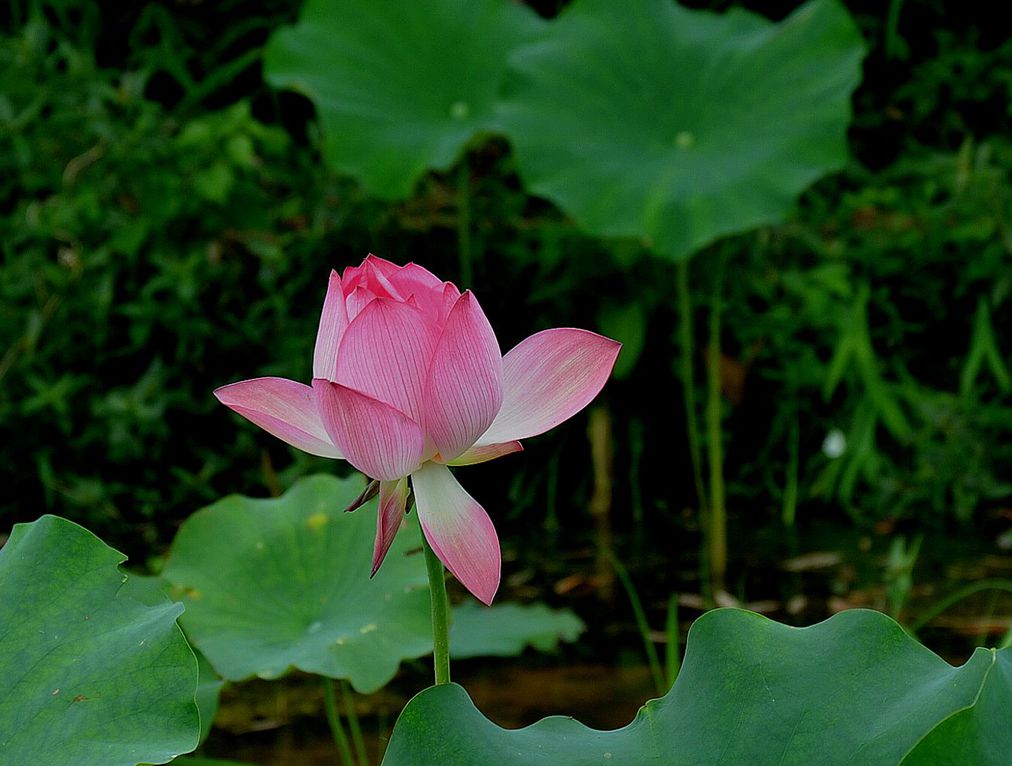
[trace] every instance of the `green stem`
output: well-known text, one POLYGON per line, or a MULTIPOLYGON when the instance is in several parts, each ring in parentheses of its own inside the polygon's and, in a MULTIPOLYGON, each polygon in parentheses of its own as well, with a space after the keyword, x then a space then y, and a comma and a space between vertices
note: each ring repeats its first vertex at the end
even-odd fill
POLYGON ((634 532, 635 551, 641 554, 644 544, 644 510, 640 482, 642 458, 644 449, 644 430, 642 421, 632 418, 629 423, 629 467, 628 478, 630 490, 630 500, 634 532))
POLYGON ((985 646, 988 639, 989 631, 988 633, 986 622, 993 619, 998 600, 1001 592, 997 590, 992 591, 988 607, 985 613, 981 631, 976 638, 975 642, 976 646, 985 646))
POLYGON ((938 603, 909 626, 910 633, 915 634, 931 621, 955 604, 965 598, 978 592, 989 590, 998 590, 1012 593, 1012 581, 1006 579, 994 578, 971 583, 958 590, 938 603))
POLYGON ((458 172, 457 193, 458 197, 457 226, 458 253, 461 284, 463 288, 473 287, 473 274, 471 245, 470 168, 466 154, 460 161, 458 172))
POLYGON ((787 527, 794 527, 798 500, 799 480, 800 423, 799 415, 796 410, 791 422, 788 438, 788 457, 787 470, 782 509, 782 522, 787 527))
POLYGON ((630 600, 638 630, 643 641, 645 654, 658 695, 664 695, 668 689, 665 684, 664 673, 651 634, 648 621, 640 599, 627 569, 609 547, 601 545, 600 549, 611 564, 630 600))
POLYGON ((421 534, 430 591, 433 641, 434 675, 436 685, 446 684, 450 683, 449 633, 449 620, 448 603, 443 565, 431 547, 422 530, 421 534))
POLYGON ((720 392, 720 342, 724 264, 724 254, 717 254, 715 279, 709 317, 709 337, 707 375, 707 395, 706 418, 707 423, 710 502, 708 508, 708 524, 710 577, 714 591, 724 590, 727 558, 726 518, 723 465, 722 424, 722 407, 720 392))
POLYGON ((558 482, 560 453, 556 450, 550 457, 547 464, 546 515, 544 528, 549 540, 553 543, 557 540, 560 528, 557 510, 558 500, 558 482))
POLYGON ((683 402, 695 490, 700 508, 704 510, 707 506, 706 494, 702 476, 701 446, 699 436, 695 383, 695 366, 694 362, 695 350, 693 324, 693 311, 689 289, 688 260, 681 260, 676 265, 679 318, 681 363, 680 367, 683 397, 683 402))
POLYGON ((387 709, 381 705, 378 712, 377 730, 378 734, 377 739, 377 746, 378 760, 382 763, 390 736, 390 730, 387 709))
POLYGON ((366 749, 351 687, 347 681, 341 680, 342 695, 351 734, 352 743, 360 766, 369 766, 369 760, 366 749))
POLYGON ((355 766, 355 762, 352 756, 348 738, 341 721, 337 705, 333 680, 328 677, 323 677, 324 694, 326 715, 333 736, 338 749, 343 766, 355 766))
POLYGON ((669 690, 674 684, 680 669, 680 648, 678 614, 678 593, 672 593, 669 597, 665 632, 666 636, 666 646, 665 665, 667 686, 669 690))
POLYGON ((903 0, 891 0, 887 13, 885 25, 885 42, 884 47, 886 59, 890 59, 898 55, 898 42, 899 38, 898 29, 898 25, 901 11, 903 4, 903 0))

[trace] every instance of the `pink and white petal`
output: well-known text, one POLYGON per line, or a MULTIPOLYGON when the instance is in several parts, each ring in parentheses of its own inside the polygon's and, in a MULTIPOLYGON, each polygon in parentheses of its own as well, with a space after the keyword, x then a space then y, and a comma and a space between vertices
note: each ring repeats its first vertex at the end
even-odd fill
POLYGON ((402 267, 386 259, 369 252, 361 265, 370 267, 370 270, 381 273, 384 277, 388 278, 392 277, 401 271, 402 267))
POLYGON ((345 299, 346 311, 349 322, 353 321, 361 312, 367 306, 378 297, 373 292, 362 285, 357 286, 352 290, 348 291, 347 283, 343 283, 346 293, 345 299))
POLYGON ((543 331, 530 336, 505 355, 503 362, 503 404, 494 422, 478 441, 479 445, 523 439, 543 433, 569 418, 585 407, 600 391, 609 377, 621 347, 620 343, 592 332, 574 328, 557 328, 543 331))
POLYGON ((376 261, 381 262, 376 264, 385 270, 389 270, 399 268, 394 264, 370 253, 356 266, 349 266, 345 268, 342 274, 342 281, 348 291, 352 290, 360 284, 365 278, 368 272, 367 265, 370 261, 376 261))
POLYGON ((330 274, 327 293, 323 305, 314 352, 313 369, 313 377, 335 380, 338 346, 349 323, 341 279, 337 272, 332 270, 330 274))
POLYGON ((474 444, 478 437, 486 431, 497 415, 503 400, 503 361, 495 335, 477 300, 469 290, 459 298, 450 312, 432 357, 424 390, 423 422, 426 434, 432 441, 444 462, 453 460, 474 444))
POLYGON ((359 287, 363 280, 364 266, 364 262, 356 266, 349 266, 344 269, 341 275, 341 279, 346 295, 350 295, 353 291, 359 287))
POLYGON ((406 296, 394 285, 389 277, 394 276, 400 267, 370 254, 366 259, 363 265, 367 285, 377 296, 392 298, 402 302, 406 296))
POLYGON ((459 484, 447 467, 429 461, 411 476, 419 520, 426 538, 436 554, 463 586, 486 605, 490 605, 498 589, 501 573, 501 554, 497 534, 487 512, 459 484))
POLYGON ((376 298, 352 322, 345 333, 338 352, 336 381, 388 404, 420 422, 426 374, 436 345, 435 331, 417 307, 387 298, 376 298))
POLYGON ((390 281, 398 288, 402 295, 411 296, 430 322, 441 324, 447 314, 443 310, 443 283, 435 276, 422 267, 413 263, 409 263, 396 274, 390 277, 390 281))
POLYGON ((286 443, 313 455, 331 458, 343 458, 342 454, 332 441, 319 415, 314 390, 309 386, 283 378, 265 377, 230 384, 216 389, 213 394, 223 404, 286 443))
POLYGON ((377 572, 394 540, 405 515, 408 483, 406 477, 395 481, 384 481, 380 483, 377 522, 377 528, 375 541, 371 577, 377 572))
POLYGON ((408 475, 420 466, 425 443, 421 426, 403 413, 387 404, 358 391, 323 379, 314 379, 313 384, 321 419, 331 439, 352 465, 370 477, 384 481, 393 481, 408 475))
POLYGON ((401 267, 393 263, 369 253, 359 266, 346 267, 342 275, 342 280, 347 295, 358 287, 367 289, 376 296, 391 297, 382 289, 377 289, 380 285, 376 278, 377 274, 381 275, 386 280, 401 267))
POLYGON ((461 296, 459 289, 452 282, 444 282, 442 290, 442 304, 439 310, 440 324, 447 318, 450 312, 461 296))
POLYGON ((472 447, 459 456, 450 461, 446 461, 446 465, 457 466, 475 465, 523 450, 521 442, 517 441, 498 443, 472 447))
POLYGON ((442 290, 442 282, 437 276, 418 264, 412 262, 407 264, 396 272, 389 275, 390 280, 403 294, 410 294, 425 290, 438 292, 442 290))

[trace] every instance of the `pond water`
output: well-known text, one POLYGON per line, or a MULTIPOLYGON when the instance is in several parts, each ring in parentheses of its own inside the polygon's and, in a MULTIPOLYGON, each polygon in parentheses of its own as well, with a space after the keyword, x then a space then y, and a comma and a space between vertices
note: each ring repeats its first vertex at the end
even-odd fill
MULTIPOLYGON (((577 664, 554 667, 518 667, 508 662, 495 661, 489 669, 471 661, 457 665, 455 679, 467 689, 478 707, 496 723, 509 728, 525 725, 552 714, 568 714, 596 728, 617 728, 631 721, 644 701, 655 696, 649 671, 644 665, 616 666, 577 664)), ((204 749, 206 755, 274 766, 333 766, 337 763, 335 747, 324 722, 322 692, 315 679, 295 675, 279 683, 253 682, 231 690, 225 695, 218 725, 204 749)), ((402 677, 392 687, 370 696, 356 695, 366 744, 372 763, 376 763, 398 713, 412 693, 402 677)), ((419 691, 428 681, 428 676, 412 670, 408 672, 419 691)))

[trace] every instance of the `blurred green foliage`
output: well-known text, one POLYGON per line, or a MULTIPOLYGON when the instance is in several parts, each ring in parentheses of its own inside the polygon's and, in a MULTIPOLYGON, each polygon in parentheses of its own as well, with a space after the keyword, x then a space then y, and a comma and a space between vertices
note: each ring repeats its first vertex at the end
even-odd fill
POLYGON ((241 477, 214 484, 222 471, 259 472, 260 464, 251 436, 219 416, 209 390, 273 360, 308 359, 316 326, 304 303, 317 303, 329 236, 353 206, 338 200, 345 190, 320 171, 310 153, 298 151, 287 132, 252 118, 248 101, 181 119, 145 95, 146 72, 99 68, 93 51, 76 46, 63 31, 37 15, 0 43, 2 137, 0 148, 2 268, 0 272, 0 416, 6 436, 0 445, 6 489, 0 511, 35 514, 40 507, 61 509, 100 528, 125 521, 148 538, 159 534, 147 521, 216 497, 241 477))
POLYGON ((1012 279, 1012 197, 1007 174, 1012 165, 1012 145, 999 136, 976 144, 971 138, 954 154, 920 152, 875 175, 856 167, 811 191, 799 219, 762 237, 761 249, 771 268, 754 259, 738 264, 749 283, 747 309, 738 302, 737 319, 728 320, 741 347, 751 350, 751 363, 783 397, 770 426, 770 438, 744 476, 764 475, 761 484, 773 492, 785 482, 775 452, 782 450, 792 423, 798 422, 807 460, 801 466, 806 495, 837 503, 863 519, 954 516, 966 522, 979 508, 1008 497, 1012 487, 1005 479, 1011 459, 1012 416, 1008 337, 998 330, 1010 326, 1012 279), (834 428, 843 434, 841 455, 818 446, 834 428))
MULTIPOLYGON (((298 2, 226 2, 215 8, 149 2, 120 15, 100 13, 88 0, 16 4, 0 35, 0 473, 5 488, 0 510, 11 521, 47 510, 82 520, 120 545, 165 544, 169 530, 197 506, 228 492, 274 492, 311 470, 334 466, 289 450, 216 406, 209 392, 217 385, 263 373, 306 379, 325 272, 358 260, 370 249, 398 261, 417 260, 450 278, 455 275, 453 183, 431 174, 404 204, 384 204, 322 166, 318 133, 308 101, 267 89, 258 68, 267 32, 296 18, 298 2)), ((887 57, 884 9, 877 3, 849 2, 871 50, 855 105, 849 166, 807 192, 790 221, 720 242, 728 252, 723 343, 729 509, 740 525, 845 512, 861 522, 912 517, 924 525, 983 518, 1010 499, 1012 322, 1012 144, 1008 139, 1012 49, 981 22, 962 15, 945 21, 931 3, 903 10, 887 57)), ((532 331, 559 324, 595 326, 620 335, 632 352, 606 393, 617 420, 615 489, 619 526, 629 505, 646 509, 645 524, 665 525, 693 497, 675 374, 674 275, 635 244, 586 238, 553 207, 522 192, 508 145, 491 140, 470 150, 476 285, 505 349, 532 331)), ((537 525, 547 512, 580 517, 592 482, 580 423, 530 447, 531 459, 475 473, 503 491, 507 535, 537 525)), ((692 264, 700 311, 709 296, 706 258, 692 264)), ((783 16, 773 1, 742 3, 752 10, 783 16)), ((539 12, 553 12, 559 3, 530 3, 539 12)), ((688 3, 725 10, 728 1, 688 3)))

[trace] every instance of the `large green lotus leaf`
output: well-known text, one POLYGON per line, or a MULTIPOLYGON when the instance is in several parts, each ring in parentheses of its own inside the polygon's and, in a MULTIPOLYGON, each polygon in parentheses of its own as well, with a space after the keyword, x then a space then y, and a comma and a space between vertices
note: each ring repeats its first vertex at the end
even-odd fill
POLYGON ((1008 678, 997 677, 1008 669, 1008 653, 980 649, 963 667, 954 668, 913 640, 891 618, 864 609, 841 613, 816 626, 801 629, 780 625, 753 613, 725 608, 703 615, 691 628, 685 660, 673 689, 661 699, 648 702, 629 726, 615 731, 594 731, 569 718, 551 717, 524 729, 507 731, 486 720, 458 685, 433 687, 416 696, 402 712, 383 763, 390 766, 438 763, 442 766, 520 766, 586 766, 602 764, 686 766, 708 764, 896 766, 931 731, 968 711, 977 724, 972 736, 986 744, 974 751, 954 749, 953 741, 939 739, 935 759, 918 763, 983 765, 1006 763, 1010 751, 997 749, 1008 739, 1008 709, 998 697, 1008 698, 1008 678), (980 752, 985 746, 996 750, 1005 761, 961 760, 959 752, 980 752))
POLYGON ((450 638, 450 650, 454 659, 488 656, 512 657, 520 655, 528 645, 542 652, 556 651, 559 641, 575 641, 585 628, 584 623, 569 609, 553 610, 541 603, 527 605, 508 603, 487 607, 467 601, 453 609, 453 619, 450 638))
POLYGON ((448 170, 467 143, 478 134, 499 130, 494 108, 505 71, 508 52, 538 32, 543 23, 522 4, 503 0, 307 0, 296 25, 274 33, 265 51, 265 77, 275 87, 289 87, 304 93, 315 103, 324 133, 326 158, 335 169, 355 176, 376 195, 391 199, 409 197, 418 179, 429 169, 448 170))
POLYGON ((17 524, 0 554, 0 764, 23 766, 132 766, 141 762, 161 764, 196 747, 200 723, 193 697, 197 686, 197 663, 175 620, 183 608, 170 602, 148 607, 121 591, 125 576, 117 567, 127 558, 78 525, 56 516, 44 516, 32 524, 17 524))
POLYGON ((225 682, 216 672, 202 653, 196 652, 198 663, 198 682, 195 699, 200 715, 200 743, 204 742, 210 734, 211 728, 218 711, 220 694, 225 682))
POLYGON ((936 766, 940 764, 964 764, 976 766, 1006 766, 1012 762, 1012 647, 994 653, 994 663, 974 705, 960 710, 933 730, 910 754, 903 762, 901 766, 936 766))
POLYGON ((521 175, 529 190, 554 201, 592 234, 642 238, 659 254, 680 259, 720 236, 779 220, 789 213, 798 194, 818 177, 843 165, 847 156, 845 135, 851 112, 850 95, 859 82, 863 45, 854 23, 837 0, 811 0, 778 25, 740 9, 722 15, 686 9, 667 0, 576 0, 553 25, 552 33, 517 49, 509 59, 513 73, 500 112, 515 150, 521 175))
MULTIPOLYGON (((218 709, 220 693, 224 683, 207 660, 199 650, 193 650, 198 664, 198 678, 195 699, 200 719, 200 734, 198 744, 203 743, 208 736, 218 709)), ((161 577, 136 574, 131 572, 122 586, 121 593, 149 606, 171 603, 170 585, 161 577)))
POLYGON ((187 606, 182 623, 190 639, 225 679, 277 678, 292 668, 346 680, 365 694, 381 687, 393 677, 402 659, 419 657, 431 651, 431 628, 425 566, 421 555, 407 555, 421 543, 416 528, 401 531, 376 576, 369 578, 376 519, 375 501, 351 514, 343 510, 362 491, 362 480, 313 475, 298 482, 280 498, 262 500, 233 495, 195 513, 180 527, 162 576, 175 587, 174 594, 187 606))

